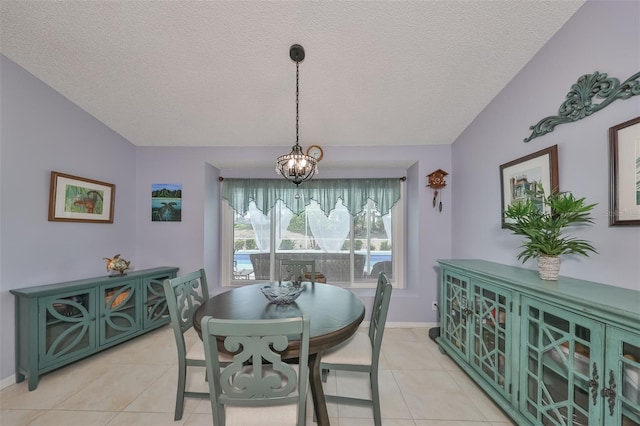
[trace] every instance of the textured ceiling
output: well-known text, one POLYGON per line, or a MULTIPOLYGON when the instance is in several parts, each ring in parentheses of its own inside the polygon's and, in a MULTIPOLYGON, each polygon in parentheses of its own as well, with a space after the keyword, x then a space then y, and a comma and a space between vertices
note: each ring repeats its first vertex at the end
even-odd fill
POLYGON ((300 65, 300 143, 336 146, 451 144, 496 95, 585 1, 140 1, 1 1, 1 52, 137 146, 291 146, 295 141, 295 64, 289 57, 289 47, 297 42, 306 49, 306 58, 300 65))

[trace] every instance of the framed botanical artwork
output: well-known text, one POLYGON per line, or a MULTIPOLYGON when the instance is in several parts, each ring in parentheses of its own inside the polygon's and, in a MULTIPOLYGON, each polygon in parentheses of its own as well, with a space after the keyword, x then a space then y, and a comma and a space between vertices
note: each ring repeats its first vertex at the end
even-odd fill
POLYGON ((610 158, 610 203, 609 222, 610 226, 623 225, 640 225, 640 117, 638 117, 612 127, 609 130, 610 158))
MULTIPOLYGON (((501 217, 502 227, 505 228, 505 219, 502 213, 510 205, 515 202, 523 201, 532 197, 531 193, 538 189, 542 188, 546 194, 559 190, 558 166, 557 151, 557 144, 550 147, 536 152, 501 165, 500 167, 501 185, 501 217)), ((544 208, 541 202, 541 208, 544 208)))
POLYGON ((52 171, 50 191, 48 221, 110 223, 114 222, 114 211, 115 185, 99 181, 52 171))

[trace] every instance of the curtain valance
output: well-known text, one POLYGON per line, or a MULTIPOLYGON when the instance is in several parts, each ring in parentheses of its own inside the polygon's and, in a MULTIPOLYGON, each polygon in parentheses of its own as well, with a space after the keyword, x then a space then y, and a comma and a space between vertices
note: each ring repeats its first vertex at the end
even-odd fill
POLYGON ((327 217, 335 207, 339 199, 353 217, 362 211, 368 200, 375 202, 377 209, 382 215, 386 215, 400 198, 401 191, 400 178, 355 179, 315 179, 305 183, 297 188, 287 181, 280 179, 243 179, 225 178, 222 182, 222 196, 238 214, 245 215, 249 209, 249 204, 253 201, 258 209, 266 215, 276 204, 279 199, 296 215, 300 214, 314 199, 318 204, 327 217))

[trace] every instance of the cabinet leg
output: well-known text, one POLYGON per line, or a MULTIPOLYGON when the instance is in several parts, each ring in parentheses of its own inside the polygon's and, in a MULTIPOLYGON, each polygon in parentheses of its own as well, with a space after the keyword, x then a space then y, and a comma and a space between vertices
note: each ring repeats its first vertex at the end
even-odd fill
POLYGON ((20 373, 21 372, 16 372, 15 377, 16 383, 20 383, 24 381, 25 379, 25 375, 20 373))
POLYGON ((28 379, 28 387, 29 391, 32 391, 36 389, 38 384, 38 376, 35 374, 30 373, 28 379))

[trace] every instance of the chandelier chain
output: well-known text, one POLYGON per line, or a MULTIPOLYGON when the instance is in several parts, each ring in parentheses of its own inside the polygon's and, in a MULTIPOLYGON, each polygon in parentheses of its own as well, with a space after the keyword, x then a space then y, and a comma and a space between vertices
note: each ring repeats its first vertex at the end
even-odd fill
POLYGON ((296 64, 296 144, 298 144, 299 138, 299 61, 297 61, 296 64))
POLYGON ((296 63, 296 121, 295 125, 296 137, 295 144, 289 154, 279 156, 276 161, 276 172, 287 180, 292 182, 297 186, 303 182, 310 180, 316 175, 318 171, 316 158, 304 153, 299 143, 299 97, 300 93, 299 86, 299 63, 305 58, 304 50, 302 46, 295 44, 290 47, 289 57, 296 63))

